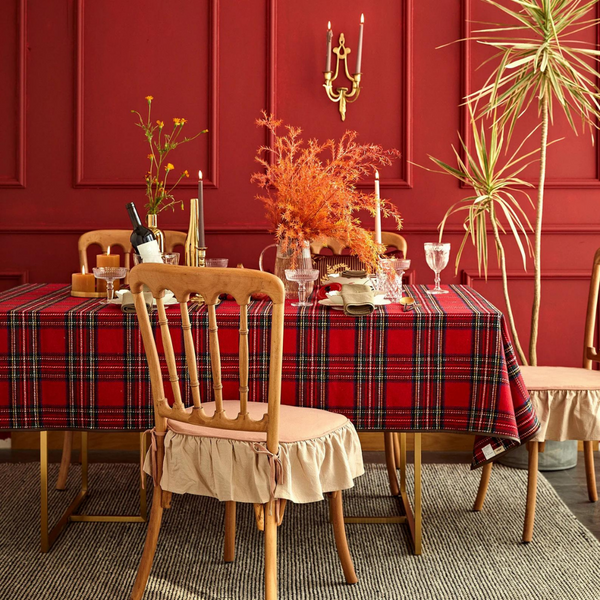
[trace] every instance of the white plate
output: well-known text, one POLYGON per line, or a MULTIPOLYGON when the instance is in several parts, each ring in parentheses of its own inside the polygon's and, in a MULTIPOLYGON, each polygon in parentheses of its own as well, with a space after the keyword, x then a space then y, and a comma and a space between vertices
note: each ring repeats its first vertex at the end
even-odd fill
MULTIPOLYGON (((178 302, 174 295, 171 291, 165 289, 164 300, 164 306, 178 304, 178 302)), ((130 290, 118 290, 114 292, 116 297, 110 302, 112 304, 121 305, 124 293, 130 290)), ((157 300, 153 299, 153 305, 156 305, 156 301, 157 300)))
MULTIPOLYGON (((332 305, 335 304, 339 305, 343 305, 343 299, 340 291, 334 290, 326 294, 328 299, 331 300, 332 305)), ((375 297, 376 305, 379 299, 380 301, 385 294, 385 291, 381 290, 375 290, 373 293, 375 297)))
MULTIPOLYGON (((343 310, 343 302, 341 303, 328 298, 328 299, 319 300, 318 303, 322 305, 331 307, 338 310, 343 310)), ((391 301, 377 295, 374 299, 375 306, 379 306, 391 304, 391 301)))

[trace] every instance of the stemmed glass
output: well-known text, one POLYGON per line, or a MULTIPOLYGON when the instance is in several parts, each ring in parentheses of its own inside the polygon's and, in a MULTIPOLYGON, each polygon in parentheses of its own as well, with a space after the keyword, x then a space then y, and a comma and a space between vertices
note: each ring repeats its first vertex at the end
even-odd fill
POLYGON ((316 280, 319 275, 319 271, 316 269, 286 269, 285 274, 287 279, 298 284, 298 303, 291 303, 292 306, 309 306, 312 304, 308 301, 307 284, 316 280))
POLYGON ((434 289, 426 291, 431 294, 442 294, 449 292, 440 288, 440 272, 447 266, 449 258, 451 243, 425 243, 424 246, 426 259, 428 266, 435 272, 435 284, 434 289))
POLYGON ((410 267, 411 261, 407 259, 391 258, 380 259, 380 270, 378 274, 377 281, 378 289, 385 291, 385 299, 398 303, 403 296, 403 286, 402 282, 404 273, 410 267))
POLYGON ((93 269, 94 276, 98 279, 106 280, 106 286, 107 298, 100 301, 101 304, 109 304, 114 298, 114 285, 113 283, 115 279, 121 279, 125 277, 127 273, 127 268, 123 267, 99 267, 93 269))

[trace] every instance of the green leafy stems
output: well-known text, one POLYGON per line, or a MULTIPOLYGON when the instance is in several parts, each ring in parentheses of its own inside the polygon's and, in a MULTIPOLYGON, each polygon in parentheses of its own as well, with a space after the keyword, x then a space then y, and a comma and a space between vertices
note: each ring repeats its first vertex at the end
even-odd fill
POLYGON ((505 154, 505 134, 497 119, 492 119, 487 135, 483 121, 479 127, 471 111, 470 119, 475 151, 471 152, 465 141, 459 137, 463 155, 453 146, 457 167, 452 166, 434 157, 428 157, 441 169, 436 172, 450 175, 473 189, 474 193, 454 204, 449 208, 439 226, 439 236, 441 242, 447 219, 455 214, 465 214, 463 225, 465 233, 456 256, 455 267, 457 272, 466 243, 470 238, 476 250, 479 274, 483 268, 486 279, 488 264, 488 222, 491 227, 498 263, 502 273, 503 289, 509 323, 515 347, 521 360, 527 362, 520 343, 509 295, 505 251, 500 233, 507 234, 506 223, 518 247, 525 270, 527 266, 527 255, 532 256, 532 247, 527 233, 534 230, 519 200, 525 200, 533 206, 531 199, 521 187, 533 187, 518 176, 536 159, 531 159, 540 149, 521 154, 523 146, 536 130, 532 131, 508 158, 501 160, 501 156, 505 154))
POLYGON ((174 190, 183 178, 189 177, 189 171, 183 170, 175 182, 169 186, 167 182, 170 172, 174 170, 174 165, 166 160, 169 153, 180 145, 192 141, 209 130, 205 129, 192 137, 180 137, 183 128, 187 120, 183 118, 173 118, 173 127, 170 133, 164 132, 165 126, 164 121, 158 120, 153 124, 151 116, 153 96, 146 96, 148 108, 146 121, 138 111, 130 111, 138 116, 139 122, 134 124, 142 129, 149 146, 150 152, 147 157, 150 162, 150 167, 145 176, 147 201, 145 206, 148 214, 156 214, 168 208, 174 209, 176 204, 181 204, 181 208, 184 209, 184 203, 176 200, 173 194, 174 190))
POLYGON ((480 115, 499 115, 500 124, 509 124, 509 138, 519 118, 532 103, 536 103, 541 126, 539 178, 536 208, 534 252, 534 298, 532 309, 529 351, 530 365, 537 366, 537 344, 541 295, 541 240, 549 124, 553 124, 553 110, 556 104, 562 109, 572 129, 576 132, 576 118, 580 119, 582 127, 597 128, 600 115, 600 96, 597 83, 600 77, 597 67, 600 51, 584 42, 574 39, 581 31, 598 26, 600 20, 592 16, 591 11, 597 7, 598 0, 513 0, 507 5, 491 0, 481 0, 503 12, 511 21, 507 24, 492 24, 475 32, 471 39, 499 51, 489 60, 499 62, 482 88, 470 95, 469 100, 484 103, 480 115))

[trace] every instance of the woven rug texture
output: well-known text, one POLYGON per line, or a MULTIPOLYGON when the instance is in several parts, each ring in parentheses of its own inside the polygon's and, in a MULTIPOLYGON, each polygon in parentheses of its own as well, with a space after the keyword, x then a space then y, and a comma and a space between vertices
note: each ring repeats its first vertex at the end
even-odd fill
MULTIPOLYGON (((429 465, 423 465, 424 525, 422 557, 412 555, 404 525, 347 525, 347 534, 359 581, 356 586, 345 585, 325 502, 288 506, 283 524, 278 531, 280 599, 298 600, 369 600, 380 599, 441 600, 600 600, 600 542, 576 519, 542 475, 539 480, 538 503, 533 543, 520 545, 526 490, 525 472, 495 466, 483 513, 470 512, 481 473, 463 465, 429 465)), ((71 523, 48 555, 39 552, 39 467, 36 463, 18 464, 0 463, 0 597, 4 600, 91 600, 128 598, 134 580, 145 537, 146 524, 71 523)), ((226 565, 222 560, 224 505, 210 498, 174 495, 172 509, 165 512, 155 560, 145 597, 149 600, 259 599, 263 597, 263 535, 255 528, 252 506, 238 505, 236 562, 226 565)), ((90 495, 82 510, 89 513, 133 513, 137 508, 137 466, 121 464, 93 464, 90 468, 90 495)), ((390 497, 384 465, 367 465, 367 472, 344 497, 346 514, 393 514, 398 502, 390 497)), ((51 521, 55 521, 77 491, 79 468, 72 468, 66 493, 50 489, 51 521)), ((55 481, 57 466, 51 465, 51 481, 55 481)))

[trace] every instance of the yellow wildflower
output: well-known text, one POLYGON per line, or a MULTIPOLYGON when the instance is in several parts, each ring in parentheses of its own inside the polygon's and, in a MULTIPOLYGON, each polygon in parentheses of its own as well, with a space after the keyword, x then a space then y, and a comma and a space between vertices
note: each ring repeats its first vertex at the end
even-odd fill
POLYGON ((167 172, 174 169, 174 165, 172 163, 168 163, 165 168, 165 169, 167 172))
POLYGON ((181 119, 177 118, 173 118, 173 121, 175 125, 180 125, 181 119))
POLYGON ((181 125, 185 124, 187 121, 187 119, 183 118, 181 118, 180 121, 181 125))
POLYGON ((145 98, 149 103, 153 100, 153 96, 149 95, 150 96, 146 96, 145 98))
POLYGON ((183 173, 183 174, 185 177, 189 177, 189 173, 188 170, 185 170, 183 173))
POLYGON ((147 158, 152 160, 153 158, 153 154, 149 154, 148 153, 147 158))
POLYGON ((157 120, 157 124, 161 130, 164 126, 164 122, 160 120, 157 120))

